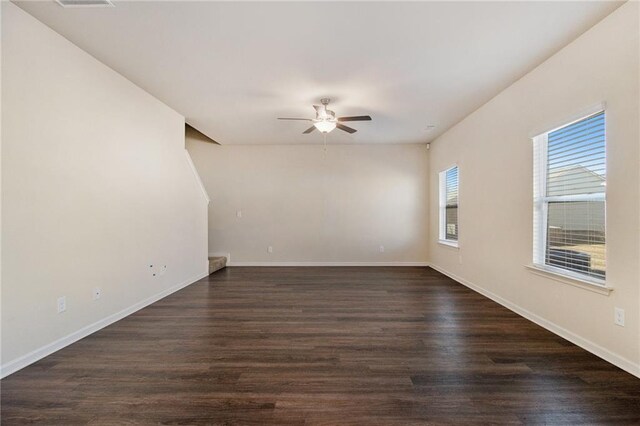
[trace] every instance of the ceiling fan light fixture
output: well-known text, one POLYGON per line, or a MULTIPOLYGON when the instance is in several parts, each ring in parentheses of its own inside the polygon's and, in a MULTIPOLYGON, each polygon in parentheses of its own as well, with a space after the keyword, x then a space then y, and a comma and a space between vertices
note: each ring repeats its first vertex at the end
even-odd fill
POLYGON ((321 132, 324 133, 328 133, 335 129, 337 124, 336 122, 332 121, 328 121, 322 120, 324 121, 318 121, 314 122, 314 126, 321 132))
POLYGON ((279 120, 286 120, 309 121, 314 125, 302 132, 304 134, 309 134, 317 129, 324 134, 328 133, 336 129, 352 134, 358 131, 346 125, 342 122, 361 121, 371 121, 371 117, 367 115, 355 116, 348 116, 336 117, 334 111, 328 109, 327 107, 330 101, 327 97, 321 100, 322 105, 312 105, 316 111, 316 116, 314 119, 304 118, 278 117, 279 120))

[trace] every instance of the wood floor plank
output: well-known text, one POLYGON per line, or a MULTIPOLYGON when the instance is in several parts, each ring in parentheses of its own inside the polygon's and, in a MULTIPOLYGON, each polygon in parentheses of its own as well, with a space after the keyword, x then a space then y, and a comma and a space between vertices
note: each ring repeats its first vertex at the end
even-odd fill
POLYGON ((640 380, 431 269, 422 267, 391 268, 321 267, 315 268, 226 268, 0 381, 2 424, 267 424, 367 425, 464 424, 640 424, 640 380))

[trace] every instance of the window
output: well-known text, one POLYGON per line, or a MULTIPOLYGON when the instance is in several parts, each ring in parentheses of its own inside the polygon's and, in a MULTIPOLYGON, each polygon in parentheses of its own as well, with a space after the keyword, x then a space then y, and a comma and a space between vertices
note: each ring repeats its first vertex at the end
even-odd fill
POLYGON ((455 166, 439 173, 439 198, 440 202, 439 237, 440 241, 452 245, 457 246, 458 238, 458 187, 459 183, 458 174, 458 167, 455 166))
POLYGON ((604 285, 606 273, 605 240, 605 203, 606 181, 605 148, 605 112, 601 111, 580 120, 534 138, 534 264, 554 272, 604 285))

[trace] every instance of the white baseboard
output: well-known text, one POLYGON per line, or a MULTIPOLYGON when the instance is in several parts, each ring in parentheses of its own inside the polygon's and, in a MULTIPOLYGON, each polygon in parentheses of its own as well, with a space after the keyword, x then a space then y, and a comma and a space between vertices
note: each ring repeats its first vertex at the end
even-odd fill
MULTIPOLYGON (((616 354, 598 345, 499 296, 435 265, 424 262, 235 262, 228 266, 429 266, 460 283, 533 322, 613 364, 635 376, 640 378, 640 365, 616 354)), ((61 349, 163 298, 207 276, 209 271, 206 271, 133 305, 27 354, 4 364, 0 368, 0 378, 3 378, 61 349)))
POLYGON ((307 267, 338 266, 394 266, 398 267, 415 266, 429 266, 429 263, 424 261, 419 261, 401 262, 403 261, 391 262, 302 262, 292 261, 280 262, 242 261, 240 262, 234 261, 228 263, 227 266, 235 266, 246 267, 250 266, 273 267, 307 267))
POLYGON ((634 362, 614 353, 603 347, 580 336, 507 300, 487 290, 449 272, 438 266, 431 264, 432 268, 503 306, 529 320, 563 338, 586 350, 620 368, 635 376, 640 378, 640 364, 634 362))
POLYGON ((120 320, 145 307, 207 276, 208 276, 208 263, 207 269, 196 276, 184 281, 161 292, 120 311, 80 329, 51 343, 46 345, 27 354, 4 364, 0 368, 0 378, 3 378, 47 356, 91 334, 115 322, 120 320))

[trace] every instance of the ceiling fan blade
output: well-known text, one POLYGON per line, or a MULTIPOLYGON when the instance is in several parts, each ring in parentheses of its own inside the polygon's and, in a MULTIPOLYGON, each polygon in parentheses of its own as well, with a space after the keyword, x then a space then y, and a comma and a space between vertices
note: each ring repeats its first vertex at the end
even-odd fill
POLYGON ((347 132, 351 134, 356 132, 358 130, 343 125, 339 123, 337 123, 336 126, 336 128, 347 132))
POLYGON ((316 128, 315 126, 316 125, 312 126, 303 132, 303 134, 307 134, 312 132, 317 129, 316 128))
POLYGON ((362 116, 354 116, 340 117, 336 120, 343 122, 341 121, 371 121, 372 119, 370 116, 366 115, 362 116))
POLYGON ((303 118, 277 118, 280 120, 291 120, 308 121, 312 121, 311 119, 303 118))

